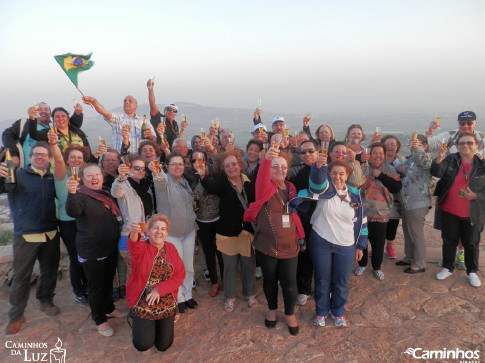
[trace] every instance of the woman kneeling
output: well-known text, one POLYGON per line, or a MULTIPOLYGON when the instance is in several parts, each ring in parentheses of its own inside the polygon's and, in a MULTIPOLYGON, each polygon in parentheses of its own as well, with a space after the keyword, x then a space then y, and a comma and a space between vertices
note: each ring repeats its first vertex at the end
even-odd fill
POLYGON ((135 348, 140 351, 145 351, 155 345, 158 350, 165 351, 172 345, 174 333, 174 320, 177 304, 178 289, 182 284, 185 277, 185 270, 183 262, 173 244, 165 241, 170 227, 169 218, 163 215, 156 215, 149 219, 147 232, 148 240, 141 239, 141 227, 139 223, 131 223, 127 247, 130 253, 132 261, 132 269, 127 286, 127 301, 131 310, 133 343, 135 348))

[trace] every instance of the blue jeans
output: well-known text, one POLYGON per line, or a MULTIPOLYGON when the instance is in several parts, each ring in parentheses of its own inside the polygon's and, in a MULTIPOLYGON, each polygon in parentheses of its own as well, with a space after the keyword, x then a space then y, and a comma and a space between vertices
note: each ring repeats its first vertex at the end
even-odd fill
POLYGON ((330 310, 335 317, 339 317, 344 315, 344 306, 347 300, 349 292, 349 283, 352 265, 355 255, 355 245, 349 246, 341 246, 333 244, 322 238, 314 231, 312 230, 309 243, 309 249, 314 265, 314 271, 315 287, 314 296, 316 303, 316 312, 318 316, 327 316, 330 310))

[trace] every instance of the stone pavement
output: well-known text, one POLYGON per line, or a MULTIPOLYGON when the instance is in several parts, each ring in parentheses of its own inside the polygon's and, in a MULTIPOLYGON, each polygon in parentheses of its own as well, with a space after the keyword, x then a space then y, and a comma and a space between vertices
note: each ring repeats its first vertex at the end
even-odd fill
MULTIPOLYGON (((222 293, 214 298, 207 296, 210 284, 203 279, 201 255, 196 256, 196 269, 197 287, 193 295, 200 307, 182 314, 175 327, 175 339, 172 347, 166 352, 159 352, 154 348, 142 354, 132 347, 130 329, 125 319, 110 319, 116 334, 110 338, 99 336, 89 314, 89 308, 75 303, 67 277, 58 282, 55 300, 63 312, 55 317, 48 317, 40 311, 33 287, 26 314, 27 321, 17 335, 5 336, 8 305, 8 293, 0 292, 0 362, 49 361, 49 353, 59 338, 67 351, 66 362, 148 362, 159 361, 184 362, 410 362, 417 360, 403 351, 409 348, 420 348, 424 350, 476 350, 480 352, 480 361, 485 362, 485 277, 482 271, 478 273, 484 286, 475 289, 468 284, 465 271, 455 270, 453 276, 443 281, 436 280, 435 275, 441 268, 436 265, 441 252, 441 237, 428 224, 427 233, 429 263, 425 273, 410 276, 401 272, 404 268, 393 265, 396 260, 384 259, 385 281, 377 281, 370 268, 360 277, 352 276, 349 300, 346 307, 347 328, 334 328, 332 319, 327 320, 328 326, 318 328, 312 325, 315 305, 313 300, 295 310, 300 323, 300 335, 291 336, 284 322, 281 294, 276 330, 264 328, 265 301, 261 280, 257 280, 259 306, 250 310, 240 292, 233 313, 226 313, 223 308, 224 298, 222 293), (38 342, 41 346, 26 348, 13 348, 14 344, 18 345, 38 342)), ((396 243, 397 257, 402 257, 403 245, 402 232, 399 228, 396 243)), ((480 266, 485 266, 485 254, 482 235, 480 266)), ((126 301, 115 303, 119 308, 127 309, 126 301)), ((430 361, 460 362, 457 358, 430 361)))

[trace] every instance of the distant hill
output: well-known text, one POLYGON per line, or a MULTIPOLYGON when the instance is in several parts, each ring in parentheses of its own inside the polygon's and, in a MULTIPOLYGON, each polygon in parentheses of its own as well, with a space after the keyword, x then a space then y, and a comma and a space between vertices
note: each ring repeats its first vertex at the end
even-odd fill
MULTIPOLYGON (((394 114, 352 113, 344 111, 340 113, 312 114, 310 126, 313 133, 320 124, 328 124, 332 126, 337 139, 342 139, 349 125, 357 123, 362 125, 366 133, 371 134, 376 126, 381 127, 383 133, 402 134, 404 139, 408 138, 412 132, 424 132, 431 119, 429 114, 410 113, 405 115, 394 114)), ((212 119, 219 118, 223 127, 232 129, 236 136, 236 144, 243 145, 250 139, 253 126, 253 109, 213 107, 184 102, 178 102, 179 113, 176 119, 180 122, 182 113, 186 115, 189 126, 186 135, 187 141, 195 134, 200 134, 200 127, 209 128, 212 119)), ((93 117, 85 117, 83 127, 92 145, 97 145, 99 135, 110 144, 111 136, 111 129, 100 115, 93 117)), ((263 109, 262 120, 271 130, 271 120, 277 116, 284 116, 287 124, 291 131, 300 130, 302 126, 303 113, 299 114, 279 114, 263 109)), ((140 104, 137 113, 141 115, 146 114, 149 118, 149 104, 140 104)), ((0 124, 0 129, 3 130, 11 125, 14 120, 2 120, 0 124)), ((453 120, 457 116, 442 115, 442 124, 445 124, 445 120, 453 120)), ((122 112, 122 107, 111 110, 115 112, 122 112)))

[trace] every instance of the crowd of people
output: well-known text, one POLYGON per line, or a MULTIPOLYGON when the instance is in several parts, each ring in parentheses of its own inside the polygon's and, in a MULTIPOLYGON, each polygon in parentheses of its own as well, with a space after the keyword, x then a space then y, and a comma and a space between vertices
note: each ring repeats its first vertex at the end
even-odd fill
POLYGON ((70 280, 76 303, 88 305, 96 328, 103 337, 115 334, 107 319, 129 317, 135 349, 142 351, 154 346, 163 352, 173 343, 175 316, 199 305, 194 298, 194 250, 197 242, 204 253, 210 296, 226 295, 222 309, 231 314, 237 301, 237 273, 240 268, 243 294, 250 309, 260 305, 255 288, 256 270, 262 271, 263 289, 267 305, 264 323, 267 328, 275 327, 278 317, 278 285, 282 291, 285 321, 291 335, 299 334, 299 323, 295 315, 295 305, 304 305, 313 293, 316 305, 314 325, 325 326, 329 313, 337 327, 346 326, 345 311, 354 260, 356 277, 365 273, 370 258, 374 277, 384 281, 383 258, 397 258, 393 244, 401 218, 405 242, 404 255, 395 265, 406 266, 404 273, 415 274, 426 271, 426 245, 423 220, 431 208, 431 177, 437 177, 435 227, 442 230, 443 245, 442 270, 435 275, 440 280, 451 276, 460 255, 471 286, 481 286, 477 273, 480 236, 485 222, 485 189, 484 134, 475 130, 477 116, 469 110, 458 114, 458 129, 433 135, 439 125, 432 120, 426 133, 411 135, 408 158, 398 154, 404 146, 396 135, 365 134, 361 124, 350 125, 345 136, 338 141, 330 125, 320 125, 312 136, 308 114, 304 117, 301 129, 291 135, 282 116, 275 117, 269 127, 262 122, 260 107, 254 111, 251 139, 244 150, 237 147, 233 131, 214 121, 205 133, 193 135, 188 143, 184 137, 189 131, 187 120, 177 123, 178 106, 170 102, 161 111, 155 101, 153 79, 147 82, 150 110, 149 123, 136 113, 138 104, 134 96, 125 97, 121 114, 108 111, 93 97, 82 97, 85 104, 92 105, 112 129, 111 148, 102 140, 92 149, 83 130, 83 107, 78 103, 72 116, 63 108, 39 104, 28 109, 28 118, 18 120, 1 134, 7 157, 0 167, 0 192, 7 192, 14 224, 13 250, 14 256, 7 334, 16 334, 24 323, 33 263, 39 259, 40 273, 36 295, 46 315, 60 314, 54 300, 61 238, 69 254, 70 280), (119 298, 127 300, 130 311, 119 310, 113 303, 119 298))

